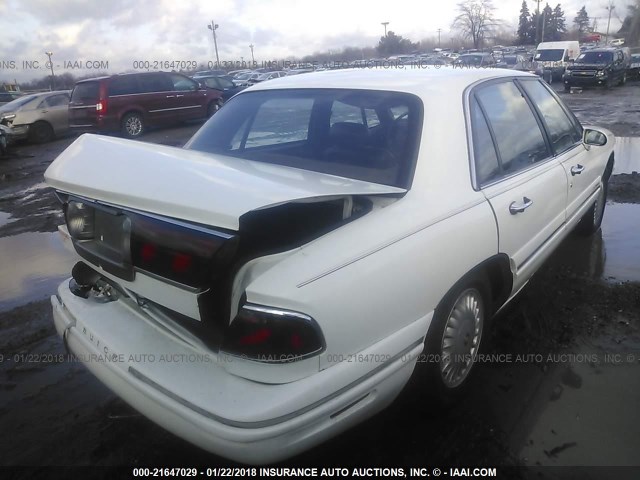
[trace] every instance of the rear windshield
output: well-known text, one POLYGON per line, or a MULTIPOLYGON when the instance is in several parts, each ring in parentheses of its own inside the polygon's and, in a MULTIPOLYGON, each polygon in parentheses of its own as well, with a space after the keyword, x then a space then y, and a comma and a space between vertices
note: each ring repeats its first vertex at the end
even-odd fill
POLYGON ((84 102, 91 101, 96 102, 99 98, 99 82, 95 81, 93 82, 84 82, 76 84, 73 90, 71 98, 71 102, 84 102))
POLYGON ((36 95, 35 96, 29 95, 30 96, 21 97, 6 104, 2 106, 3 111, 8 111, 12 109, 16 109, 23 106, 32 101, 40 97, 36 95))
POLYGON ((577 58, 576 63, 595 64, 605 64, 610 63, 613 59, 613 54, 610 52, 587 52, 582 54, 577 58))
POLYGON ((409 188, 417 155, 423 113, 421 101, 415 96, 401 93, 363 90, 333 89, 306 89, 302 90, 273 90, 244 93, 232 99, 198 131, 184 148, 226 155, 259 162, 276 164, 403 188, 409 188))

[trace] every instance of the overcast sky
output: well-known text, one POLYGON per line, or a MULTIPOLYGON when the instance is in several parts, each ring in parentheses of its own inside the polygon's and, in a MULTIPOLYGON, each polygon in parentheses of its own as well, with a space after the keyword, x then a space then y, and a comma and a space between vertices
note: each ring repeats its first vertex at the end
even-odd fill
MULTIPOLYGON (((437 29, 442 28, 442 44, 450 42, 449 30, 456 13, 457 0, 226 0, 207 1, 187 0, 0 0, 0 30, 2 37, 0 44, 0 80, 39 78, 47 73, 44 69, 45 51, 52 51, 57 74, 66 71, 76 74, 87 73, 71 69, 64 70, 62 61, 104 60, 109 62, 109 74, 132 69, 135 60, 194 60, 205 63, 215 59, 213 39, 207 24, 213 18, 219 25, 217 32, 220 60, 251 60, 249 45, 254 43, 255 61, 280 59, 290 56, 302 56, 329 49, 338 50, 345 46, 375 46, 383 32, 381 22, 388 21, 390 30, 414 41, 437 36, 437 29), (40 62, 41 71, 24 70, 23 60, 40 62), (16 61, 15 68, 8 68, 7 61, 16 61)), ((572 23, 577 10, 585 3, 590 16, 600 17, 599 30, 606 30, 607 0, 570 0, 562 3, 568 23, 572 23)), ((516 28, 521 0, 494 0, 497 17, 516 28)), ((613 0, 616 8, 610 31, 616 31, 626 11, 627 0, 613 0)), ((529 0, 529 8, 534 11, 536 3, 529 0)))

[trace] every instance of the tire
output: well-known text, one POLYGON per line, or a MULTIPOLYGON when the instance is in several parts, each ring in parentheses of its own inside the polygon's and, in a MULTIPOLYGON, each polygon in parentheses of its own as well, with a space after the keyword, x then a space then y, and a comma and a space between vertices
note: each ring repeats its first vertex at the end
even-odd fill
POLYGON ((605 84, 605 89, 607 90, 611 90, 613 87, 613 83, 610 76, 609 76, 606 81, 605 84))
POLYGON ((608 177, 604 177, 602 180, 600 191, 598 196, 592 205, 583 216, 576 227, 575 232, 583 236, 589 236, 596 232, 600 228, 603 218, 606 205, 606 201, 608 193, 608 177))
POLYGON ((138 138, 143 135, 145 131, 145 127, 144 120, 141 114, 137 112, 130 112, 125 115, 122 119, 121 126, 121 131, 123 135, 127 138, 133 139, 138 138))
POLYGON ((207 118, 209 118, 215 114, 221 107, 223 103, 223 99, 220 99, 213 101, 208 105, 207 114, 207 118))
POLYGON ((4 156, 6 152, 7 148, 7 140, 5 136, 4 135, 0 135, 0 156, 4 156))
POLYGON ((488 280, 482 276, 468 278, 451 289, 436 308, 430 329, 425 340, 424 358, 428 361, 420 365, 426 377, 429 397, 442 404, 449 404, 456 401, 465 393, 474 370, 475 359, 489 330, 490 319, 492 314, 489 306, 490 292, 488 280))
POLYGON ((627 81, 627 76, 625 71, 622 76, 620 82, 618 84, 619 86, 623 86, 625 85, 627 81))
POLYGON ((571 87, 570 85, 566 84, 564 86, 564 92, 566 93, 570 93, 571 87))
POLYGON ((51 141, 54 137, 54 132, 52 127, 49 123, 42 121, 38 121, 33 124, 29 129, 29 140, 34 143, 40 144, 45 143, 51 141))

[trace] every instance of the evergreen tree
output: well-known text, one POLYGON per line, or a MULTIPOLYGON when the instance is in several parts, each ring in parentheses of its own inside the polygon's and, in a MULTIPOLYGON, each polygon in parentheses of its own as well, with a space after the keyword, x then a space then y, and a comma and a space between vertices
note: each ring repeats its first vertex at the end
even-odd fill
POLYGON ((543 34, 544 41, 554 41, 553 20, 553 11, 547 2, 544 8, 542 14, 542 20, 543 24, 544 36, 543 34))
POLYGON ((586 33, 589 30, 590 20, 586 10, 586 6, 582 6, 582 8, 577 12, 577 16, 574 18, 574 22, 577 26, 579 33, 582 34, 586 33))
POLYGON ((553 16, 555 24, 555 29, 559 38, 556 39, 561 40, 567 32, 567 29, 565 15, 561 7, 561 4, 557 4, 553 12, 553 16))
POLYGON ((527 5, 526 0, 523 0, 520 13, 519 21, 519 25, 517 33, 518 37, 518 43, 521 45, 532 43, 531 32, 531 17, 530 12, 527 5))

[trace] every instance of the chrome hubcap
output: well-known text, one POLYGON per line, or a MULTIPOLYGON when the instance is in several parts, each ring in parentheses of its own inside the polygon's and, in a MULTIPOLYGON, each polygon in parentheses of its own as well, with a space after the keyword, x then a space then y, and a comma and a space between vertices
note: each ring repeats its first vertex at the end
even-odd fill
POLYGON ((480 293, 474 289, 467 289, 459 296, 452 309, 447 320, 443 334, 441 345, 440 372, 445 385, 450 388, 454 388, 458 386, 466 379, 477 356, 481 338, 484 319, 484 309, 480 293))
POLYGON ((126 124, 126 128, 128 133, 133 136, 134 135, 139 135, 141 132, 142 128, 142 124, 141 120, 137 117, 131 117, 127 119, 126 124))

